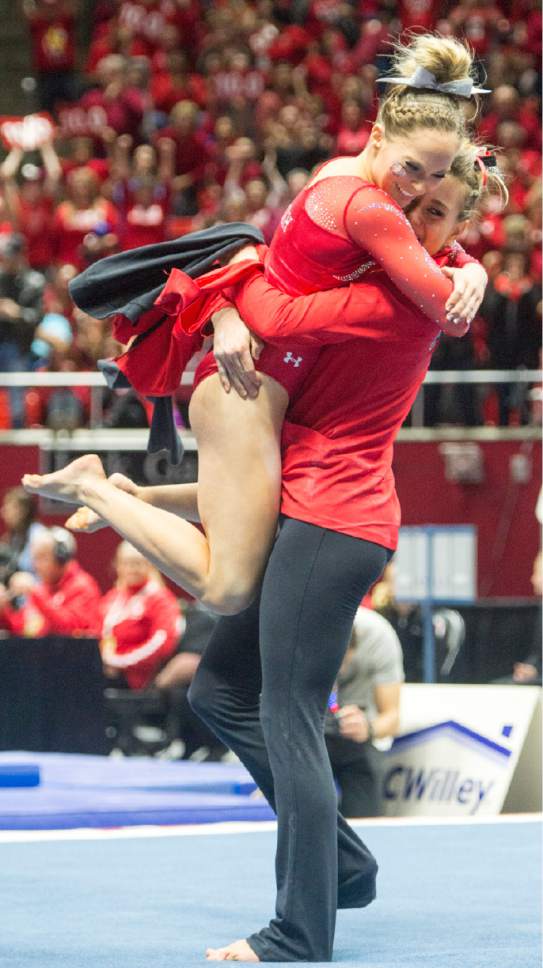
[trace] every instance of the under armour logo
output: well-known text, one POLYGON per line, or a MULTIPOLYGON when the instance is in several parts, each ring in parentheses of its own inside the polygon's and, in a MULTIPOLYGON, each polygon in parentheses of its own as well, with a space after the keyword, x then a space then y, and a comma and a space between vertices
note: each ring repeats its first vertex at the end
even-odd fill
POLYGON ((288 351, 283 360, 284 363, 293 363, 294 367, 299 367, 304 357, 300 356, 294 357, 292 352, 288 351))

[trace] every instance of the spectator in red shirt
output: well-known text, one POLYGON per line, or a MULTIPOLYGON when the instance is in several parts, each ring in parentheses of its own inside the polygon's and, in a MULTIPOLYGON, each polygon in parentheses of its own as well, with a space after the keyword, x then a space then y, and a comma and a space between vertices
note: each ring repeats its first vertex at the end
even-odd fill
POLYGON ((146 688, 154 679, 159 670, 176 649, 181 634, 181 613, 175 596, 165 586, 158 572, 136 549, 124 540, 118 547, 115 559, 117 578, 116 585, 103 597, 101 608, 102 624, 100 645, 105 673, 118 686, 135 690, 146 688))
POLYGON ((141 90, 135 78, 128 73, 128 59, 120 54, 110 54, 100 60, 97 66, 97 76, 98 86, 84 94, 80 103, 85 110, 94 109, 94 115, 100 109, 103 116, 102 136, 106 142, 111 136, 111 132, 118 134, 129 133, 135 140, 139 140, 141 126, 146 106, 147 97, 145 92, 141 90))
POLYGON ((27 572, 16 572, 11 578, 7 587, 0 585, 0 625, 15 634, 36 637, 54 634, 73 636, 80 635, 92 637, 98 634, 99 626, 100 591, 93 577, 81 568, 75 559, 77 548, 74 537, 66 529, 56 527, 42 530, 33 540, 31 546, 32 565, 37 578, 27 572))
POLYGON ((94 139, 88 135, 66 137, 66 146, 69 150, 69 155, 61 159, 61 166, 64 179, 68 177, 72 171, 84 168, 89 168, 95 172, 101 182, 105 181, 108 177, 110 165, 108 157, 94 157, 97 151, 94 139))
POLYGON ((124 224, 121 234, 121 249, 126 250, 145 245, 163 242, 166 236, 165 227, 169 204, 168 194, 162 188, 159 182, 151 176, 144 176, 138 180, 133 189, 132 196, 127 205, 124 218, 124 224))
POLYGON ((216 183, 223 187, 231 162, 230 148, 234 145, 239 136, 233 121, 229 115, 221 115, 216 119, 206 142, 206 146, 211 158, 206 167, 206 174, 216 183))
POLYGON ((112 145, 111 170, 111 178, 109 182, 109 190, 111 199, 120 210, 125 210, 135 202, 135 193, 143 181, 153 180, 155 185, 154 198, 168 205, 174 171, 175 143, 166 137, 159 141, 157 148, 148 144, 138 145, 131 155, 133 141, 129 135, 120 135, 112 145))
MULTIPOLYGON (((206 81, 201 75, 188 72, 187 54, 175 48, 162 56, 162 65, 152 78, 150 88, 155 108, 167 115, 178 102, 184 100, 191 100, 201 108, 205 107, 207 99, 207 90, 206 81)), ((170 26, 169 30, 175 29, 170 26)))
POLYGON ((132 36, 139 44, 138 52, 150 55, 155 50, 161 46, 161 39, 167 23, 165 11, 166 4, 161 0, 140 0, 136 3, 131 0, 123 0, 119 5, 118 20, 119 26, 132 36))
POLYGON ((54 219, 55 249, 55 261, 59 264, 70 264, 81 270, 90 262, 108 254, 117 246, 118 211, 101 193, 99 180, 95 172, 89 168, 83 168, 73 171, 67 178, 68 198, 57 206, 54 219))
POLYGON ((522 111, 522 102, 518 92, 511 84, 501 84, 492 94, 489 111, 483 119, 479 127, 479 135, 486 142, 493 144, 497 143, 497 128, 503 121, 520 121, 526 129, 525 147, 538 147, 538 140, 540 133, 540 124, 539 119, 535 113, 527 111, 522 111))
POLYGON ((341 123, 337 138, 335 154, 340 155, 355 155, 362 151, 368 141, 370 132, 370 124, 364 124, 365 119, 359 104, 353 100, 347 100, 342 103, 341 116, 341 123))
POLYGON ((196 200, 196 191, 203 178, 209 154, 201 134, 198 130, 198 107, 193 101, 182 100, 174 106, 170 114, 170 124, 159 131, 156 140, 158 145, 165 138, 175 143, 175 176, 173 184, 175 195, 175 208, 177 215, 193 214, 197 211, 196 200))
POLYGON ((23 10, 29 26, 31 35, 33 68, 37 75, 39 104, 41 109, 53 111, 58 101, 71 101, 77 96, 75 70, 75 27, 78 4, 75 0, 23 0, 23 10))
POLYGON ((25 237, 27 259, 30 267, 39 271, 46 271, 51 264, 54 255, 52 229, 55 199, 62 173, 60 162, 51 141, 42 145, 39 150, 44 164, 43 170, 32 164, 22 164, 25 154, 21 148, 13 148, 4 161, 0 170, 0 178, 4 184, 6 206, 15 229, 25 237), (20 168, 21 185, 17 185, 16 176, 20 168))

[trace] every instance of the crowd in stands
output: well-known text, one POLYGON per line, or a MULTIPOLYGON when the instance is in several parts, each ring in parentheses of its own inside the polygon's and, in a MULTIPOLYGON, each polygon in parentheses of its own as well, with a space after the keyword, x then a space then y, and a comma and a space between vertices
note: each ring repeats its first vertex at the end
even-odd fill
MULTIPOLYGON (((90 41, 78 60, 76 37, 78 0, 24 0, 38 91, 36 109, 48 112, 54 126, 32 154, 12 146, 0 167, 0 369, 86 370, 115 351, 106 327, 73 308, 67 290, 68 280, 89 263, 109 253, 182 235, 218 222, 245 221, 259 227, 269 242, 287 204, 304 184, 314 166, 334 154, 356 154, 364 147, 376 109, 375 78, 386 69, 391 40, 407 29, 435 30, 465 37, 477 53, 490 89, 476 124, 483 143, 500 146, 500 165, 507 175, 510 201, 502 213, 489 202, 465 239, 466 248, 484 263, 490 279, 487 295, 470 334, 461 341, 442 338, 433 365, 442 369, 539 367, 540 363, 541 271, 540 97, 541 13, 536 0, 343 0, 95 0, 90 41)), ((484 403, 474 392, 429 395, 426 422, 527 423, 535 409, 504 385, 484 403)), ((0 427, 51 424, 60 410, 69 426, 86 421, 89 402, 83 391, 70 394, 72 411, 55 393, 17 392, 0 391, 0 427)), ((143 406, 129 416, 114 414, 112 420, 146 422, 143 406)))
MULTIPOLYGON (((173 758, 219 760, 228 755, 227 750, 193 711, 188 700, 188 690, 218 618, 197 602, 179 601, 150 562, 126 541, 119 542, 111 566, 111 586, 103 595, 95 580, 79 563, 76 538, 63 527, 47 527, 38 521, 36 498, 17 487, 5 491, 0 508, 0 636, 91 638, 98 642, 102 663, 107 734, 112 749, 127 755, 157 753, 173 758)), ((394 564, 390 564, 356 615, 350 642, 330 697, 325 722, 325 735, 332 768, 339 786, 342 811, 348 816, 370 816, 379 814, 378 780, 383 754, 398 731, 401 683, 422 681, 423 623, 419 605, 395 599, 394 564)), ((438 681, 455 681, 455 664, 465 640, 464 620, 455 609, 440 607, 433 610, 438 681)), ((541 685, 541 614, 540 610, 523 658, 515 663, 508 677, 495 681, 520 685, 541 685)), ((532 581, 535 597, 541 597, 541 552, 534 562, 532 581)))

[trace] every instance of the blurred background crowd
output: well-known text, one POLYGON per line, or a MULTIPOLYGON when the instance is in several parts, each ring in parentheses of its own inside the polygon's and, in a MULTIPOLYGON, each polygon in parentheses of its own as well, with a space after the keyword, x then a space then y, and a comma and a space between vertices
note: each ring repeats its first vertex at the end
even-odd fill
MULTIPOLYGON (((442 369, 513 369, 540 366, 541 269, 540 98, 541 14, 537 0, 451 0, 253 0, 100 0, 84 5, 89 35, 81 42, 81 5, 75 0, 23 0, 34 75, 24 81, 29 113, 45 117, 0 119, 5 156, 0 166, 0 370, 93 370, 98 359, 116 352, 106 327, 73 307, 67 289, 70 278, 91 262, 109 253, 171 238, 220 222, 245 221, 259 227, 269 242, 285 207, 305 182, 314 166, 334 154, 356 154, 363 148, 376 112, 375 78, 386 69, 392 41, 408 29, 435 30, 464 37, 474 49, 491 93, 485 99, 475 125, 481 141, 501 147, 500 164, 507 176, 511 201, 500 213, 489 203, 465 240, 465 247, 485 264, 491 281, 479 316, 465 340, 441 340, 432 365, 442 369)), ((427 396, 426 423, 516 425, 539 419, 533 396, 503 385, 482 397, 467 389, 445 396, 440 390, 427 396)), ((83 426, 88 418, 88 390, 38 389, 15 393, 0 389, 0 427, 83 426)), ((111 425, 145 425, 144 403, 111 402, 105 414, 111 425)))

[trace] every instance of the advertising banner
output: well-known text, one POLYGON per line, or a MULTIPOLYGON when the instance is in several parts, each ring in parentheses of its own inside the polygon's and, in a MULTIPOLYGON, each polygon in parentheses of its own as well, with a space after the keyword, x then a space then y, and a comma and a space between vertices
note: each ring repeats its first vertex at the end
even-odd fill
MULTIPOLYGON (((383 814, 391 816, 465 816, 496 815, 501 812, 529 737, 538 727, 541 692, 539 687, 499 686, 431 685, 408 684, 402 688, 400 733, 385 756, 382 783, 383 814)), ((522 770, 525 789, 515 799, 519 809, 536 809, 541 787, 541 758, 537 755, 532 736, 529 746, 533 760, 532 769, 522 770)))

